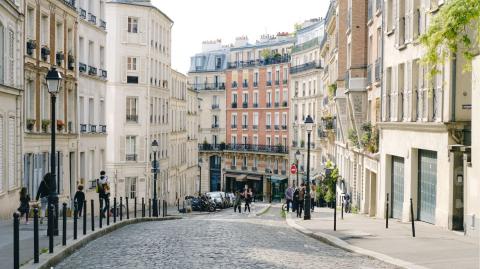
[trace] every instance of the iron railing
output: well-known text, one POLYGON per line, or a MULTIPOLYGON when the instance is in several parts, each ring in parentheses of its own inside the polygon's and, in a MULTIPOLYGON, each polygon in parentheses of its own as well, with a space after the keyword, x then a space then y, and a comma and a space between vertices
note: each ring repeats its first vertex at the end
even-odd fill
POLYGON ((377 58, 375 62, 375 81, 380 81, 381 79, 382 70, 380 69, 382 69, 382 65, 381 64, 382 58, 377 58))
POLYGON ((291 67, 290 69, 290 73, 293 74, 309 70, 313 69, 317 69, 321 68, 321 66, 320 64, 315 62, 316 61, 311 61, 313 62, 308 62, 304 64, 299 65, 291 67))
POLYGON ((276 64, 286 63, 290 62, 291 57, 288 53, 283 55, 279 55, 271 57, 265 59, 261 59, 244 61, 240 61, 228 62, 227 64, 227 68, 230 69, 243 68, 247 67, 262 66, 276 64))
POLYGON ((197 84, 192 84, 193 89, 197 91, 202 90, 225 90, 225 83, 199 83, 197 84))

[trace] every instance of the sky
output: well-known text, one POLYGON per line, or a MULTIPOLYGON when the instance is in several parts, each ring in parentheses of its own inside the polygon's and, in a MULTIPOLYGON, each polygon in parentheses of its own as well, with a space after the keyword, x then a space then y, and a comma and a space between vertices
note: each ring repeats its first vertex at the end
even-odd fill
POLYGON ((254 43, 263 34, 275 34, 279 32, 293 32, 294 24, 299 23, 311 18, 325 17, 330 0, 243 0, 239 1, 223 0, 151 0, 153 4, 174 21, 172 33, 172 67, 185 74, 188 72, 191 56, 201 51, 202 41, 207 40, 222 39, 223 44, 232 44, 237 36, 248 36, 250 42, 254 43))

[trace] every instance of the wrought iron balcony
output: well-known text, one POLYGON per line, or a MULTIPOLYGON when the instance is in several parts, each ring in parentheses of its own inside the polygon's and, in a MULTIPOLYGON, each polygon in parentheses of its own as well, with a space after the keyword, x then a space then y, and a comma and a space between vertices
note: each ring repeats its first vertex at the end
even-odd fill
POLYGON ((292 141, 292 147, 297 147, 298 143, 297 141, 292 141))
POLYGON ((232 124, 231 127, 233 129, 237 129, 237 124, 232 124))
POLYGON ((288 84, 288 80, 284 79, 283 81, 283 85, 287 85, 288 84))
POLYGON ((88 17, 89 15, 88 21, 94 24, 96 24, 96 16, 91 13, 88 13, 88 17))
POLYGON ((248 170, 248 167, 246 166, 242 166, 242 168, 240 169, 244 170, 248 170))
POLYGON ((267 130, 270 130, 271 129, 271 125, 267 124, 266 127, 267 130))
POLYGON ((87 70, 87 65, 83 63, 79 63, 79 71, 83 73, 85 73, 87 70))
POLYGON ((80 132, 82 133, 86 133, 87 131, 87 124, 80 124, 80 132))
POLYGON ((288 106, 288 102, 287 101, 283 101, 282 104, 283 107, 287 107, 288 106))
POLYGON ((284 175, 286 175, 286 170, 281 170, 281 174, 284 175))
POLYGON ((87 11, 81 8, 79 9, 80 17, 80 18, 85 19, 86 19, 87 13, 85 12, 87 11))
POLYGON ((266 102, 266 107, 269 108, 273 105, 269 102, 267 104, 266 102))
POLYGON ((192 86, 196 91, 203 90, 225 90, 225 83, 196 83, 198 84, 193 84, 192 86))
POLYGON ((231 165, 231 170, 236 170, 237 169, 235 165, 231 165))
POLYGON ((256 81, 252 83, 254 84, 253 85, 255 88, 258 87, 258 82, 256 81))
POLYGON ((313 69, 317 69, 321 68, 321 66, 320 64, 315 62, 316 61, 311 61, 313 62, 310 62, 303 64, 291 67, 290 70, 290 74, 293 74, 309 70, 313 69))
POLYGON ((272 85, 272 81, 267 81, 266 84, 267 86, 271 86, 272 85))
POLYGON ((107 126, 105 125, 99 125, 101 133, 106 133, 107 129, 107 126))
POLYGON ((282 129, 285 130, 287 130, 287 125, 282 125, 282 129))
POLYGON ((236 81, 233 81, 232 84, 232 88, 237 88, 237 86, 238 86, 236 81))
POLYGON ((100 20, 100 28, 101 28, 105 30, 106 30, 106 21, 102 20, 100 20))
POLYGON ((92 124, 89 125, 90 129, 91 134, 92 133, 96 133, 97 132, 96 129, 97 126, 92 124))
POLYGON ((276 153, 280 153, 284 154, 288 153, 288 147, 280 145, 275 146, 267 145, 245 144, 226 144, 225 146, 225 150, 230 151, 240 151, 238 152, 245 151, 257 152, 276 153))
POLYGON ((242 129, 246 130, 247 128, 248 130, 248 125, 244 125, 246 124, 242 125, 242 129))
POLYGON ((277 130, 281 129, 280 128, 279 125, 274 125, 274 129, 277 130))
POLYGON ((244 68, 258 66, 262 66, 275 64, 288 63, 292 57, 288 54, 281 55, 277 54, 277 55, 263 59, 250 60, 244 61, 238 61, 228 62, 227 64, 227 68, 229 69, 244 68))
POLYGON ((248 82, 243 82, 242 85, 243 88, 248 88, 248 82))
POLYGON ((97 75, 97 68, 92 66, 88 66, 88 74, 91 75, 97 75))
POLYGON ((100 69, 101 75, 100 76, 105 79, 107 78, 107 70, 100 69))
POLYGON ((252 125, 252 129, 255 130, 259 129, 258 128, 258 125, 252 125))
POLYGON ((280 106, 279 102, 276 102, 274 103, 275 107, 279 107, 280 106))
POLYGON ((216 129, 220 127, 219 126, 218 124, 212 124, 212 129, 216 129))
POLYGON ((255 108, 258 108, 258 103, 253 103, 253 105, 251 105, 255 108))
POLYGON ((126 154, 126 161, 136 161, 137 159, 137 154, 126 154))
POLYGON ((248 108, 248 103, 247 102, 243 102, 242 105, 243 108, 248 108))
POLYGON ((138 115, 127 114, 126 117, 126 121, 129 122, 138 122, 138 115))
POLYGON ((233 108, 237 108, 237 104, 238 103, 234 102, 232 103, 231 104, 232 109, 233 108))
POLYGON ((276 169, 273 169, 273 174, 278 174, 278 171, 280 170, 276 169))
POLYGON ((219 109, 219 104, 213 104, 212 103, 211 108, 215 110, 218 109, 219 109))
POLYGON ((279 80, 275 80, 275 85, 280 85, 280 81, 279 80))

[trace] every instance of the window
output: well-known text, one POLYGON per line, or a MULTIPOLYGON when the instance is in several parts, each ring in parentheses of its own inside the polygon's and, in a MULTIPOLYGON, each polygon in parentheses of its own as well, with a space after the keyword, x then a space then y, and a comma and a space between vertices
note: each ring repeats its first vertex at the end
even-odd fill
POLYGON ((137 178, 135 177, 126 177, 125 180, 125 186, 126 194, 125 192, 126 197, 131 198, 129 199, 134 199, 136 196, 137 182, 137 178))
POLYGON ((4 173, 4 144, 5 146, 4 137, 4 120, 2 116, 0 116, 0 193, 3 192, 3 179, 5 178, 4 173))
MULTIPOLYGON (((4 41, 4 28, 2 23, 0 21, 0 59, 4 59, 4 50, 3 46, 5 42, 4 41)), ((4 65, 4 60, 0 61, 0 83, 3 84, 4 82, 4 74, 5 70, 4 65)))
POLYGON ((274 115, 275 117, 275 125, 277 125, 278 127, 279 123, 279 113, 277 112, 276 111, 274 115))
POLYGON ((16 182, 16 178, 15 173, 16 169, 16 162, 15 158, 16 152, 15 148, 16 144, 15 142, 16 136, 15 132, 16 128, 15 119, 14 117, 9 117, 8 120, 8 139, 7 143, 8 147, 8 171, 9 185, 9 189, 13 189, 17 185, 16 182))
POLYGON ((137 58, 133 57, 128 57, 127 60, 127 67, 128 71, 136 71, 137 69, 137 58))
POLYGON ((232 114, 232 119, 231 117, 232 123, 232 125, 236 126, 237 124, 237 115, 236 114, 232 114))
POLYGON ((138 18, 130 17, 128 17, 128 32, 131 33, 138 33, 138 18))
POLYGON ((266 125, 269 126, 271 125, 271 115, 272 114, 268 113, 266 115, 266 125))
POLYGON ((258 126, 258 112, 254 112, 253 115, 253 124, 254 126, 258 126))
POLYGON ((35 88, 34 83, 31 79, 26 82, 25 100, 26 118, 29 119, 35 119, 35 88))
POLYGON ((254 105, 258 105, 258 92, 254 92, 253 97, 253 103, 254 105))
POLYGON ((394 8, 394 0, 387 0, 387 32, 393 31, 394 29, 394 8))
POLYGON ((129 121, 136 122, 138 121, 137 108, 137 101, 138 101, 137 97, 127 97, 126 100, 126 120, 129 121))
POLYGON ((235 93, 233 94, 232 95, 232 103, 235 103, 236 105, 237 101, 237 94, 235 93))
POLYGON ((127 136, 126 139, 126 160, 129 161, 136 161, 136 137, 134 136, 127 136))
POLYGON ((232 158, 232 166, 236 166, 236 158, 234 155, 232 158))
POLYGON ((242 116, 242 124, 244 127, 244 129, 247 125, 248 127, 248 114, 246 113, 245 112, 242 116))
POLYGON ((243 158, 243 167, 247 167, 247 158, 245 155, 243 158))

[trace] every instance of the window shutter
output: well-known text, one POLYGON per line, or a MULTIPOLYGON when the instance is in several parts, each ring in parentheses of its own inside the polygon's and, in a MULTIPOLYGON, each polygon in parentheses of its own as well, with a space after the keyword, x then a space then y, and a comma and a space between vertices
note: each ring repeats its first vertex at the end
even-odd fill
POLYGON ((399 5, 398 1, 400 0, 393 0, 393 9, 392 13, 394 17, 394 28, 396 29, 395 34, 395 43, 398 47, 400 40, 400 22, 401 14, 399 14, 399 5))
POLYGON ((120 79, 122 83, 126 83, 127 81, 127 56, 124 56, 120 58, 121 64, 120 69, 122 70, 119 72, 121 77, 120 79))
POLYGON ((138 161, 141 162, 145 161, 144 154, 145 156, 145 140, 143 136, 137 136, 136 142, 138 151, 137 150, 138 161))
POLYGON ((125 161, 126 157, 125 155, 126 143, 126 137, 124 136, 120 136, 119 141, 119 151, 120 161, 125 161))
POLYGON ((15 138, 15 118, 11 116, 8 120, 8 143, 7 141, 8 149, 8 173, 9 185, 9 189, 13 189, 16 185, 16 181, 15 164, 15 145, 16 147, 15 138))
POLYGON ((144 84, 147 83, 147 59, 144 57, 143 57, 136 58, 140 60, 140 65, 136 67, 140 69, 139 76, 139 82, 140 84, 144 84))

